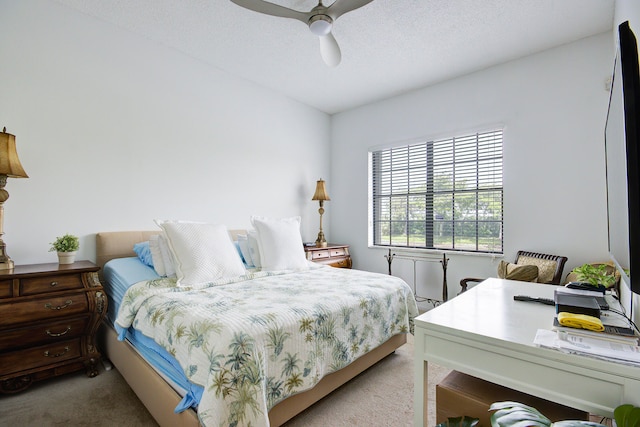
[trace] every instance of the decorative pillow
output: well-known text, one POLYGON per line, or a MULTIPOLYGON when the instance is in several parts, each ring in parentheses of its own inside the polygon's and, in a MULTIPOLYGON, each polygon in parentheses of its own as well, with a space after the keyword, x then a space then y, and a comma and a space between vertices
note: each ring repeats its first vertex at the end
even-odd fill
POLYGON ((262 271, 277 270, 306 269, 309 268, 305 255, 300 230, 301 217, 296 217, 277 219, 273 219, 257 216, 252 216, 251 221, 257 232, 261 261, 262 271))
POLYGON ((162 228, 174 258, 178 286, 195 286, 211 282, 221 278, 234 277, 246 274, 246 270, 225 226, 203 223, 168 221, 157 221, 158 225, 162 228))
POLYGON ((256 267, 252 258, 247 235, 237 235, 237 243, 240 249, 241 254, 247 267, 252 268, 256 267))
POLYGON ((160 235, 152 235, 149 239, 149 246, 152 257, 153 265, 154 269, 158 275, 162 277, 166 276, 166 272, 162 255, 160 247, 160 235))
POLYGON ((532 257, 524 256, 520 256, 517 261, 517 265, 533 265, 537 266, 538 270, 538 283, 551 283, 557 267, 557 262, 552 260, 548 260, 532 257))
POLYGON ((507 279, 523 281, 530 282, 535 282, 538 278, 538 267, 534 265, 521 265, 509 263, 505 261, 500 261, 498 268, 498 277, 502 279, 507 279))
POLYGON ((262 268, 260 250, 258 240, 258 233, 254 230, 250 230, 247 235, 248 239, 248 246, 250 254, 254 267, 258 268, 262 268))
POLYGON ((137 255, 140 260, 146 265, 153 268, 154 267, 153 262, 149 241, 144 242, 140 242, 135 244, 133 248, 134 251, 137 255))

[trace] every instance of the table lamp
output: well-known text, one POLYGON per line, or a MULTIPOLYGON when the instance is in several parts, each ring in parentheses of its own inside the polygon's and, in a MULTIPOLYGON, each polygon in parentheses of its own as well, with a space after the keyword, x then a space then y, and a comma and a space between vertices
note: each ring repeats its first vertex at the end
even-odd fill
POLYGON ((320 227, 317 239, 315 242, 317 247, 323 248, 327 246, 327 242, 326 242, 322 227, 322 218, 324 211, 323 205, 325 201, 329 201, 330 199, 326 191, 325 184, 324 180, 321 179, 317 181, 316 189, 312 201, 319 201, 319 205, 320 207, 318 211, 320 216, 320 227))
POLYGON ((6 126, 0 134, 0 270, 4 270, 13 269, 14 263, 6 253, 6 246, 2 238, 3 233, 4 211, 4 202, 9 198, 9 194, 4 188, 8 177, 17 178, 29 178, 21 164, 17 154, 15 140, 15 136, 6 132, 6 126))

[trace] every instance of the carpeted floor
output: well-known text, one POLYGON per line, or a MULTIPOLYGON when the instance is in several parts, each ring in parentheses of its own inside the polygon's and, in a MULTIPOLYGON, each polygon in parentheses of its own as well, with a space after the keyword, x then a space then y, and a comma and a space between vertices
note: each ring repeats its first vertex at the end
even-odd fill
MULTIPOLYGON (((24 392, 14 395, 0 396, 0 425, 13 427, 34 426, 158 426, 128 386, 116 369, 106 371, 102 369, 97 377, 90 379, 80 372, 34 384, 24 392)), ((413 425, 413 337, 409 336, 408 343, 367 371, 288 422, 285 427, 368 426, 390 426, 397 427, 413 425)), ((447 374, 449 370, 430 364, 430 396, 434 396, 435 385, 447 374)), ((435 426, 435 403, 430 401, 430 415, 429 426, 435 426)))

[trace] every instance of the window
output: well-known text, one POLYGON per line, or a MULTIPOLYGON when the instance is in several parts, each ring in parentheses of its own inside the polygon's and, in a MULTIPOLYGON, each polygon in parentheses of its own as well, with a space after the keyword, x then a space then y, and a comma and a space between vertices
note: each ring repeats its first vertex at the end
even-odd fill
POLYGON ((373 245, 493 253, 502 253, 503 198, 502 161, 502 129, 477 134, 430 141, 417 142, 370 152, 369 156, 370 178, 370 234, 373 245))

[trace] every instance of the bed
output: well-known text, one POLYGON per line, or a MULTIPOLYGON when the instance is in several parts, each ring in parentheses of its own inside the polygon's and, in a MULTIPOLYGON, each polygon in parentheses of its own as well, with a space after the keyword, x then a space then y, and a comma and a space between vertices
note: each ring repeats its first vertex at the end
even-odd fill
MULTIPOLYGON (((343 277, 348 281, 361 281, 365 279, 384 281, 397 288, 393 292, 403 299, 406 306, 393 315, 401 320, 389 330, 376 332, 376 346, 366 342, 362 349, 346 348, 342 348, 341 356, 345 363, 335 363, 335 347, 333 365, 317 370, 305 368, 304 378, 313 377, 315 384, 305 384, 280 395, 266 397, 265 384, 258 381, 255 390, 251 391, 254 405, 249 405, 250 410, 243 409, 241 417, 230 417, 226 411, 221 419, 216 419, 218 413, 223 413, 219 406, 210 406, 208 397, 219 394, 224 401, 225 390, 233 389, 237 393, 238 387, 228 385, 235 380, 218 375, 215 379, 200 381, 200 388, 208 398, 191 406, 185 402, 187 391, 170 376, 153 366, 145 359, 144 352, 134 348, 128 339, 122 340, 124 330, 130 331, 139 327, 146 335, 153 335, 154 331, 149 329, 154 321, 142 326, 143 318, 152 319, 158 312, 156 308, 147 309, 147 299, 136 305, 148 310, 137 314, 124 315, 113 312, 114 305, 127 304, 135 299, 131 297, 125 298, 128 303, 114 303, 109 284, 105 282, 105 289, 110 300, 111 320, 106 319, 99 333, 102 354, 116 367, 158 423, 163 426, 234 425, 281 425, 331 392, 390 354, 406 342, 406 334, 412 331, 417 308, 410 287, 401 280, 390 276, 322 266, 317 266, 306 271, 277 273, 252 273, 240 280, 215 285, 215 300, 208 307, 226 306, 226 302, 234 296, 221 297, 225 290, 238 295, 242 289, 249 288, 252 296, 250 305, 255 309, 267 295, 277 291, 283 278, 300 283, 325 275, 335 281, 343 277), (113 323, 114 315, 125 326, 116 324, 117 332, 113 323), (129 328, 124 318, 128 318, 136 328, 129 328), (183 410, 178 413, 174 411, 181 405, 183 410), (227 384, 221 390, 220 381, 227 384), (382 341, 379 335, 386 335, 382 341), (313 371, 311 376, 307 371, 313 371), (260 391, 265 393, 263 398, 260 391)), ((103 232, 96 235, 96 260, 102 271, 111 269, 111 264, 128 260, 132 263, 139 261, 133 249, 134 244, 147 241, 159 231, 144 231, 103 232)), ((182 298, 201 299, 202 293, 193 296, 193 292, 206 292, 200 289, 192 290, 188 287, 185 291, 175 288, 175 279, 146 279, 133 285, 134 289, 141 288, 139 295, 148 292, 155 294, 178 294, 182 298)), ((271 345, 269 356, 260 354, 256 357, 255 370, 265 368, 278 353, 271 345)), ((164 342, 163 346, 171 347, 169 354, 179 359, 181 351, 164 342)), ((376 310, 389 305, 395 296, 375 304, 376 310)), ((232 230, 228 233, 234 238, 245 235, 246 230, 232 230)), ((246 304, 226 313, 244 312, 250 306, 246 304)), ((297 289, 294 296, 286 296, 292 301, 304 297, 297 289)), ((289 312, 305 311, 297 303, 289 312)), ((172 332, 158 332, 159 338, 165 335, 178 336, 172 332)), ((281 331, 283 336, 293 336, 294 331, 281 331)), ((360 309, 367 306, 367 301, 361 298, 360 309)), ((342 307, 341 319, 349 318, 342 307)), ((279 348, 279 352, 291 356, 287 351, 279 348)), ((281 390, 288 390, 281 381, 281 390)), ((386 312, 378 312, 378 316, 385 316, 386 312)), ((303 382, 301 373, 297 381, 303 382)), ((342 285, 331 288, 346 288, 342 285)), ((195 350, 193 345, 188 353, 195 350)), ((163 320, 155 323, 168 323, 163 320)), ((334 293, 330 299, 336 299, 334 293)), ((356 308, 348 313, 360 310, 356 308)), ((243 297, 240 302, 248 299, 243 297)))

